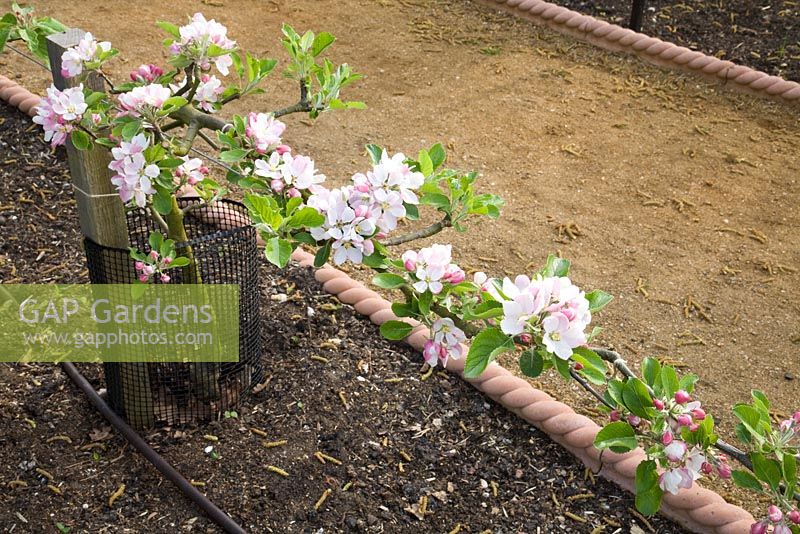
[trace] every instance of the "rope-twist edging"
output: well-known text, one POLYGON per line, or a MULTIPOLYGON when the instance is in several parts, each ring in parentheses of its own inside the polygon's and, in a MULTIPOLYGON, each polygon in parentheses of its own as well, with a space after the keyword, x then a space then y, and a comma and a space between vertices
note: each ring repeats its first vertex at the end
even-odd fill
POLYGON ((478 0, 483 4, 502 9, 541 25, 547 26, 557 32, 611 51, 632 53, 649 62, 661 66, 690 72, 715 81, 721 81, 739 90, 755 95, 764 96, 795 105, 800 104, 800 84, 750 68, 695 51, 582 14, 542 0, 478 0))
MULTIPOLYGON (((464 359, 448 361, 447 370, 466 380, 482 393, 547 434, 591 469, 630 492, 634 491, 635 469, 645 456, 640 448, 625 454, 617 454, 610 451, 598 451, 592 444, 600 428, 596 423, 523 380, 495 362, 489 365, 484 373, 476 379, 463 378, 464 359)), ((717 493, 694 484, 690 490, 683 490, 677 495, 665 494, 661 510, 663 514, 692 531, 703 533, 730 534, 746 534, 754 520, 751 514, 739 507, 728 503, 717 493)), ((367 316, 376 326, 397 318, 391 309, 391 303, 351 278, 345 273, 327 264, 315 271, 314 275, 325 291, 332 294, 346 304, 351 304, 359 314, 367 316)), ((41 98, 0 74, 0 98, 32 117, 41 98)), ((421 352, 429 336, 427 328, 417 322, 402 318, 416 326, 405 340, 413 349, 421 352)), ((292 259, 305 267, 313 268, 314 256, 298 248, 292 255, 292 259)))

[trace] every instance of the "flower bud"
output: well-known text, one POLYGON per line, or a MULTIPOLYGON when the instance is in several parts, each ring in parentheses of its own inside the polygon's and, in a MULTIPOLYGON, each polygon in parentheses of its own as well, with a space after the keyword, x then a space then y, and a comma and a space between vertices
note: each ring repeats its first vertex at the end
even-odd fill
POLYGON ((782 420, 779 426, 781 431, 785 431, 783 432, 789 431, 792 427, 794 423, 792 419, 782 420))
POLYGON ((99 125, 102 121, 102 115, 95 113, 94 112, 91 116, 92 121, 94 125, 99 125))
POLYGON ((138 278, 140 282, 147 283, 149 280, 149 276, 145 274, 141 274, 138 278))
POLYGON ((284 188, 284 181, 280 179, 273 179, 270 183, 271 188, 276 192, 281 192, 284 188))
POLYGON ((690 394, 683 390, 680 390, 675 393, 674 398, 675 401, 680 404, 683 404, 690 401, 691 399, 690 394))
POLYGON ((768 518, 774 523, 780 522, 783 518, 783 513, 778 507, 774 505, 770 505, 768 509, 768 518))
POLYGON ((614 410, 610 412, 609 417, 611 421, 615 422, 620 420, 621 416, 618 410, 614 410))
POLYGON ((717 466, 717 470, 719 477, 726 480, 731 478, 731 473, 732 471, 730 465, 726 463, 722 463, 717 466))
POLYGON ((291 148, 287 145, 283 144, 276 146, 275 150, 279 155, 283 155, 283 154, 291 152, 291 148))
POLYGON ((160 277, 161 282, 163 283, 167 283, 171 280, 170 276, 165 273, 162 273, 160 277))
POLYGON ((695 420, 697 420, 701 421, 705 419, 706 415, 705 411, 701 408, 697 408, 693 410, 692 411, 692 415, 695 420))
POLYGON ((695 432, 699 429, 699 425, 696 423, 692 422, 688 427, 691 432, 695 432))
POLYGON ((658 410, 663 410, 664 408, 664 404, 662 400, 655 398, 657 399, 653 399, 653 403, 654 407, 658 410))
POLYGON ((692 424, 692 420, 690 416, 686 414, 680 414, 676 419, 678 425, 683 426, 688 426, 692 424))
POLYGON ((173 259, 169 257, 164 257, 166 258, 163 258, 162 262, 164 265, 168 265, 172 263, 173 259))
POLYGON ((760 521, 762 522, 752 523, 750 530, 750 534, 766 534, 767 530, 767 523, 764 521, 760 521))
POLYGON ((627 416, 627 420, 630 425, 634 427, 638 427, 641 423, 642 421, 640 417, 632 414, 627 416))
POLYGON ((157 260, 159 256, 159 254, 157 251, 153 250, 151 250, 149 254, 150 258, 154 259, 152 260, 157 260))
POLYGON ((136 261, 135 264, 135 269, 138 271, 142 271, 144 268, 144 263, 141 261, 136 261))
POLYGON ((577 371, 583 370, 584 366, 582 363, 578 362, 577 362, 574 364, 574 369, 577 371))
POLYGON ((706 475, 710 475, 713 471, 713 465, 708 462, 704 462, 701 466, 701 472, 706 475))
POLYGON ((208 175, 210 172, 209 168, 206 166, 200 166, 198 170, 201 174, 206 175, 208 175))
POLYGON ((674 437, 671 431, 667 430, 662 434, 661 439, 662 444, 666 446, 673 442, 674 437))
POLYGON ((800 512, 797 510, 791 510, 787 515, 788 520, 795 524, 800 524, 800 512))
POLYGON ((191 175, 187 178, 187 183, 192 186, 197 184, 200 180, 196 177, 191 175))
POLYGON ((301 196, 301 194, 299 190, 295 188, 292 188, 287 191, 287 196, 291 198, 296 198, 301 196))
POLYGON ((151 275, 155 272, 155 268, 151 265, 145 265, 142 270, 144 275, 150 276, 151 275))
POLYGON ((800 411, 796 411, 793 415, 792 418, 795 423, 799 425, 800 425, 800 411))
POLYGON ((780 525, 775 525, 773 532, 773 534, 792 534, 791 529, 787 526, 783 524, 778 524, 780 525))
POLYGON ((531 334, 524 332, 519 335, 519 339, 522 344, 529 345, 532 343, 533 339, 531 335, 531 334))

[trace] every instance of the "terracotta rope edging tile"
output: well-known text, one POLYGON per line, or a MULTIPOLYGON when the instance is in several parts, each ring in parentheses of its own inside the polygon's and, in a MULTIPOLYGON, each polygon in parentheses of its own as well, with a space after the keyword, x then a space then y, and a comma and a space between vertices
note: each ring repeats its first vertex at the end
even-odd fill
POLYGON ((482 4, 504 10, 539 25, 546 26, 557 32, 594 45, 609 51, 631 53, 652 64, 693 73, 741 91, 794 105, 800 105, 800 84, 756 70, 663 41, 541 0, 476 0, 482 4))
MULTIPOLYGON (((628 491, 632 491, 636 466, 645 455, 640 448, 622 455, 595 449, 592 444, 600 427, 587 417, 575 413, 573 409, 532 386, 493 361, 479 378, 466 380, 498 403, 547 434, 594 471, 601 467, 599 474, 628 491)), ((683 490, 676 496, 665 494, 661 513, 692 531, 703 533, 732 534, 746 534, 754 520, 748 512, 727 502, 716 493, 696 484, 689 490, 683 490)), ((351 278, 345 273, 327 264, 315 271, 315 279, 323 285, 323 289, 345 302, 353 305, 358 313, 368 316, 373 323, 379 325, 389 320, 397 320, 389 302, 351 278)), ((40 98, 4 76, 0 75, 0 97, 31 116, 35 115, 40 98)), ((427 328, 420 328, 418 322, 408 321, 417 326, 405 341, 420 353, 428 336, 427 328)), ((313 268, 314 256, 298 248, 291 258, 304 267, 313 268)), ((464 358, 459 360, 449 359, 446 369, 463 379, 464 358)), ((524 0, 528 5, 543 5, 539 0, 524 0)), ((564 13, 552 11, 554 18, 564 13)))

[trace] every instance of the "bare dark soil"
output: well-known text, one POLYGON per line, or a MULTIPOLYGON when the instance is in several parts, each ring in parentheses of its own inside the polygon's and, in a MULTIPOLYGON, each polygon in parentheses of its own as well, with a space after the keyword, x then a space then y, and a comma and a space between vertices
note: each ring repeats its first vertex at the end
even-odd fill
MULTIPOLYGON (((792 80, 800 81, 800 3, 788 0, 759 0, 737 1, 715 0, 648 0, 642 27, 642 32, 698 51, 792 80)), ((549 0, 554 3, 627 27, 630 17, 632 0, 549 0)))
MULTIPOLYGON (((604 532, 683 532, 680 528, 659 517, 646 521, 634 514, 632 497, 591 473, 540 432, 491 403, 454 376, 438 372, 426 376, 417 353, 382 340, 375 327, 321 291, 309 270, 293 267, 281 273, 264 266, 262 292, 267 380, 234 416, 201 428, 164 428, 145 435, 150 444, 250 532, 450 532, 460 527, 460 532, 590 532, 604 525, 604 532), (328 491, 325 502, 314 505, 328 491)), ((110 428, 58 367, 41 364, 23 365, 1 364, 0 373, 0 532, 216 532, 216 528, 110 428), (123 484, 125 489, 112 504, 109 499, 123 484)), ((79 232, 63 152, 51 152, 24 116, 0 103, 0 225, 0 280, 4 283, 77 282, 86 280, 79 232)), ((97 388, 103 386, 98 366, 80 367, 97 388)))

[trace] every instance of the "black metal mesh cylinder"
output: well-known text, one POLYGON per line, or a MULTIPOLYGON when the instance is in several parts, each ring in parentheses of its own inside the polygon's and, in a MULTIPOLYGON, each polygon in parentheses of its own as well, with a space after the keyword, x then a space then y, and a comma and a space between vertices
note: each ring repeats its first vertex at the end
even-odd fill
MULTIPOLYGON (((260 262, 255 230, 251 225, 244 206, 236 202, 224 200, 188 211, 184 221, 189 241, 175 245, 178 254, 190 247, 197 264, 202 284, 238 284, 240 288, 239 325, 239 362, 217 363, 105 363, 104 368, 110 406, 133 426, 139 428, 176 425, 218 419, 225 411, 234 410, 253 385, 263 380, 263 369, 261 361, 259 268, 260 262)), ((90 281, 95 284, 129 284, 136 279, 134 263, 128 250, 104 247, 86 238, 85 245, 90 281)), ((160 229, 145 210, 133 210, 126 216, 131 245, 143 252, 149 250, 148 239, 150 233, 160 229)), ((183 283, 183 269, 172 269, 170 284, 183 283)), ((181 198, 178 203, 182 208, 199 203, 198 198, 181 198)))

